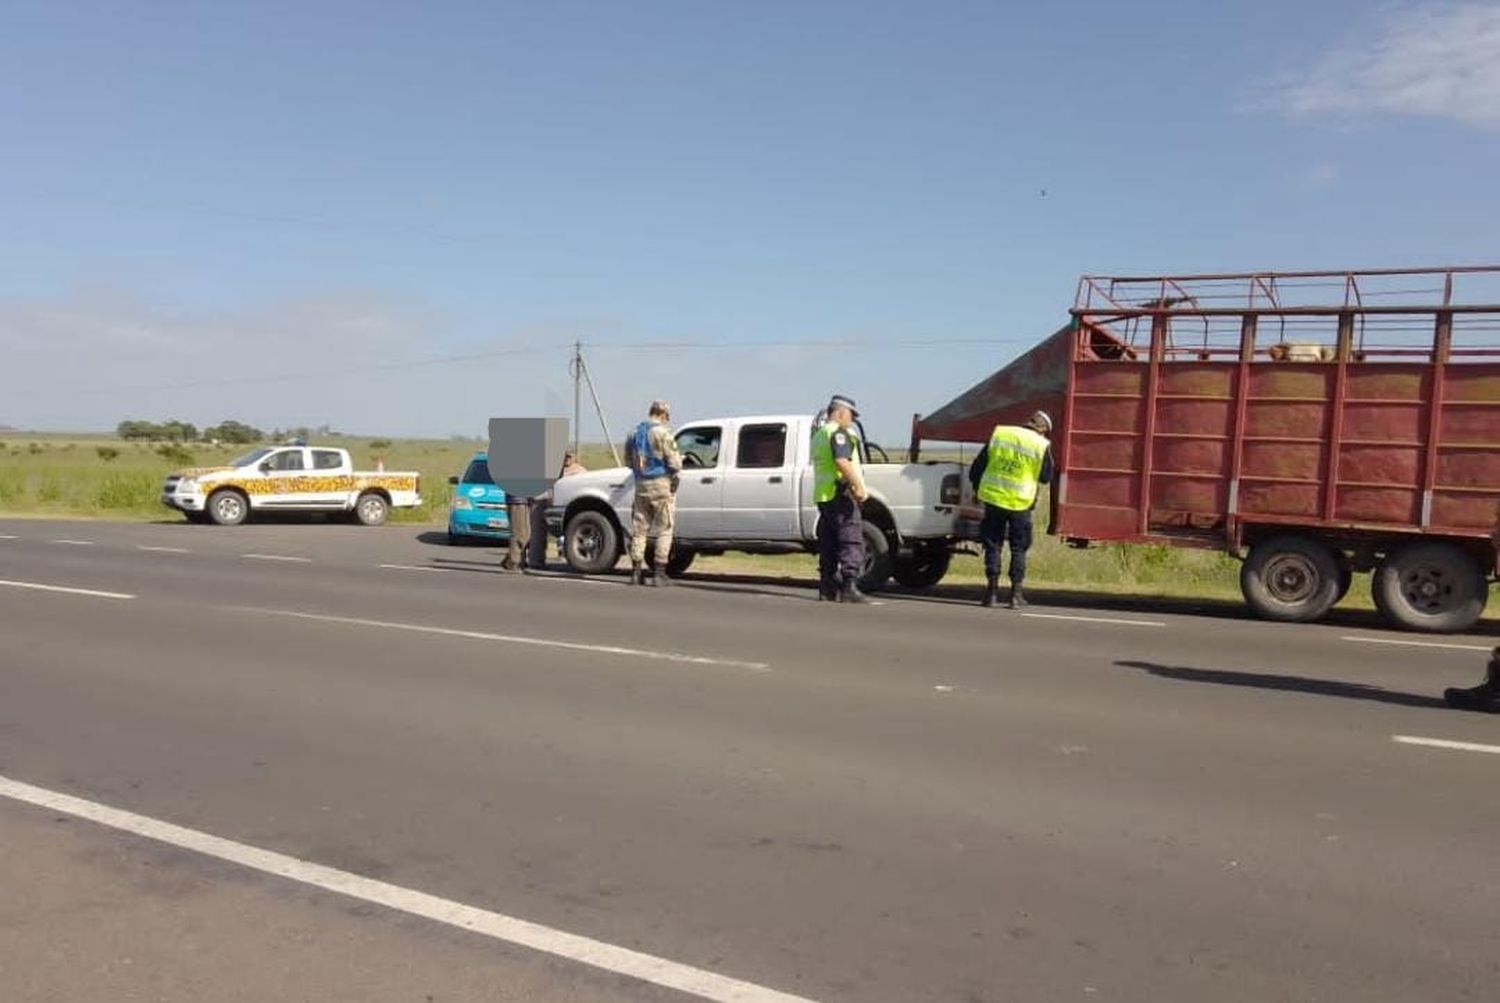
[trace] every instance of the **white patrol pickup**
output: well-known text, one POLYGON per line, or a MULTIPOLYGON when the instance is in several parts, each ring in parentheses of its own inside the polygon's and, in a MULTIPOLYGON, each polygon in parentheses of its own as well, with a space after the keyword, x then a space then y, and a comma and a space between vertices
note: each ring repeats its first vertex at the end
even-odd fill
MULTIPOLYGON (((802 416, 767 416, 717 419, 687 423, 675 435, 684 465, 677 494, 675 540, 667 573, 682 574, 697 554, 806 552, 816 550, 818 511, 813 499, 812 439, 816 419, 802 416)), ((866 561, 861 587, 877 589, 893 576, 903 585, 923 588, 937 583, 947 572, 965 480, 960 463, 891 464, 880 447, 863 443, 862 457, 869 498, 864 504, 866 561)), ((547 515, 551 530, 562 535, 564 557, 574 569, 586 573, 606 572, 618 562, 629 536, 634 487, 632 471, 618 468, 581 474, 556 481, 547 515)))
POLYGON ((340 448, 283 446, 258 448, 220 467, 193 468, 176 471, 166 478, 160 500, 169 507, 182 512, 192 521, 208 521, 222 526, 243 523, 252 511, 303 511, 352 513, 364 526, 384 524, 391 509, 420 506, 420 475, 416 472, 355 472, 348 451, 340 448))

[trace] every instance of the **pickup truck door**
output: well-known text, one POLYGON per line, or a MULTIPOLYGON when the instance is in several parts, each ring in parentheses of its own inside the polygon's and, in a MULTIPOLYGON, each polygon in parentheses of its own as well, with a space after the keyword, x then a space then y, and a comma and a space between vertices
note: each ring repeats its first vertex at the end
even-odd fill
POLYGON ((786 422, 746 424, 738 425, 732 465, 725 470, 722 508, 723 514, 722 534, 727 539, 756 540, 791 540, 800 537, 798 488, 799 482, 794 465, 795 447, 786 422))
POLYGON ((259 498, 260 505, 269 508, 291 508, 308 504, 308 497, 305 490, 308 473, 307 450, 299 447, 289 447, 275 451, 260 462, 259 471, 270 483, 269 490, 259 498))
POLYGON ((697 425, 684 428, 677 433, 676 440, 683 463, 677 495, 675 534, 679 539, 717 539, 721 536, 722 517, 724 462, 723 452, 724 428, 718 425, 697 425))
POLYGON ((342 450, 314 448, 310 450, 312 463, 307 500, 320 506, 342 506, 353 502, 349 497, 352 489, 352 471, 346 454, 342 450))

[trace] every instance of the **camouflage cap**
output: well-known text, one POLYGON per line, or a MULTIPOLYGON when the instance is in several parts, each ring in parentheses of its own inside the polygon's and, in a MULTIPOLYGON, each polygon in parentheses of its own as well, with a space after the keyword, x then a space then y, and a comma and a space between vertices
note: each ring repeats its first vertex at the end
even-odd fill
POLYGON ((663 399, 656 399, 651 402, 648 412, 650 414, 658 414, 666 416, 670 415, 671 410, 669 402, 663 399))

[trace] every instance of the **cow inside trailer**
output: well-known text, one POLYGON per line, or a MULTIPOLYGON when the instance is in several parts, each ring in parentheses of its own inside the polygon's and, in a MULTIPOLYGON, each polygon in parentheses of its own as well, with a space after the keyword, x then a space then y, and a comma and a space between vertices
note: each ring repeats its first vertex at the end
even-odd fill
POLYGON ((914 440, 982 441, 996 422, 1019 422, 1039 406, 1060 417, 1053 437, 1060 470, 1052 501, 1051 532, 1081 544, 1097 541, 1158 543, 1221 548, 1245 558, 1241 585, 1248 603, 1263 617, 1300 621, 1318 619, 1344 595, 1354 571, 1373 570, 1375 603, 1391 622, 1410 629, 1451 632, 1471 626, 1482 613, 1497 558, 1493 537, 1500 508, 1500 268, 1083 278, 1070 324, 936 413, 915 423, 914 440))

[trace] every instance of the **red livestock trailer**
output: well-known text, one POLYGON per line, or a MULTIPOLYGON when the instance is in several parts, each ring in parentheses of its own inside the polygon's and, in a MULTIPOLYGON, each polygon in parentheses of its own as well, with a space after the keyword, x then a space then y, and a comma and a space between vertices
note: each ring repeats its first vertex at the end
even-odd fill
POLYGON ((1453 632, 1471 627, 1482 614, 1497 565, 1496 527, 1500 509, 1500 267, 1082 278, 1069 325, 936 413, 916 421, 912 440, 983 442, 996 422, 1018 422, 1039 406, 1058 417, 1053 439, 1060 473, 1051 496, 1051 532, 1081 547, 1095 541, 1160 543, 1224 549, 1243 559, 1241 587, 1248 604, 1262 617, 1293 621, 1317 620, 1347 592, 1353 571, 1374 571, 1374 603, 1391 623, 1408 629, 1453 632))

